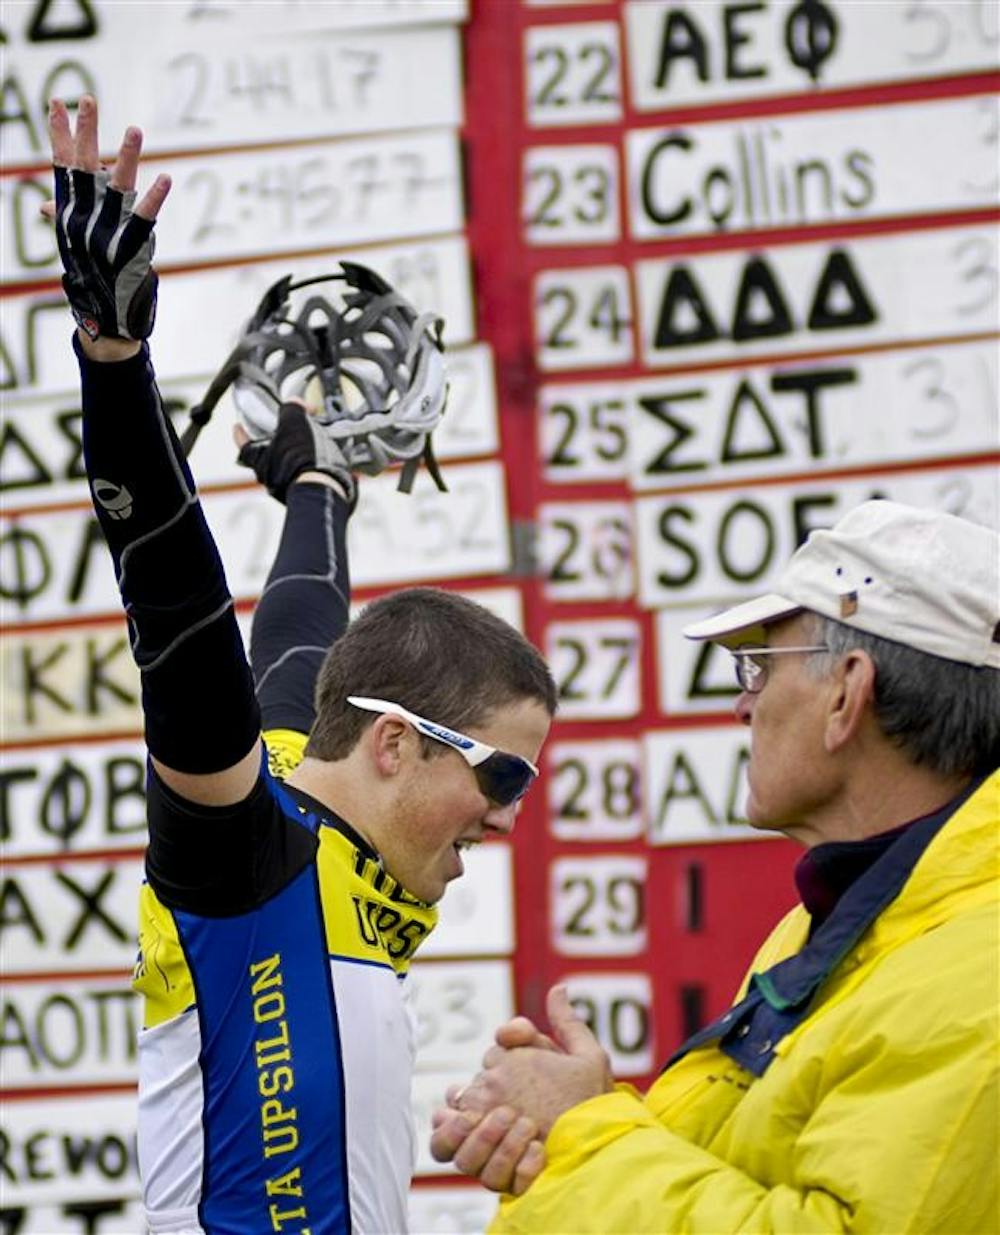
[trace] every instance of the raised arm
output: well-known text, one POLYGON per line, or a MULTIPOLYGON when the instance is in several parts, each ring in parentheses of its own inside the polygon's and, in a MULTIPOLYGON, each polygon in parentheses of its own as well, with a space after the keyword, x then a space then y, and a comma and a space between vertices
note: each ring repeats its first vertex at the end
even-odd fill
POLYGON ((349 614, 350 585, 346 541, 347 522, 356 502, 356 483, 348 468, 332 459, 329 445, 302 404, 293 401, 282 406, 273 438, 252 442, 242 428, 237 428, 241 463, 252 469, 274 498, 287 506, 279 548, 254 613, 251 631, 251 657, 272 773, 285 778, 300 759, 315 716, 315 681, 328 648, 345 630, 349 614))
POLYGON ((55 225, 64 271, 63 284, 79 329, 74 342, 81 368, 84 452, 95 511, 110 549, 128 622, 133 654, 141 674, 146 743, 158 775, 171 789, 192 802, 222 806, 243 800, 257 779, 260 760, 260 721, 253 685, 221 564, 178 442, 163 409, 145 342, 154 325, 157 279, 152 267, 154 221, 170 189, 169 178, 160 176, 139 201, 134 190, 143 137, 137 128, 128 128, 111 171, 100 168, 96 101, 82 96, 74 132, 64 103, 52 101, 49 118, 56 191, 55 225))

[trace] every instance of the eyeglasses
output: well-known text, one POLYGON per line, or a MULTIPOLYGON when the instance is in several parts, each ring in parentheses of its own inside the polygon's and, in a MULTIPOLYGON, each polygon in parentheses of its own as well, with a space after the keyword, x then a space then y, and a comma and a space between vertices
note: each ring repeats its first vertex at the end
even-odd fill
POLYGON ((354 706, 364 710, 397 716, 410 724, 420 733, 446 745, 459 753, 472 770, 484 796, 497 806, 508 806, 523 796, 538 773, 538 768, 522 756, 505 752, 454 730, 422 717, 393 702, 369 697, 349 696, 347 701, 354 706))
POLYGON ((736 678, 741 689, 751 694, 760 693, 766 684, 768 676, 768 666, 766 661, 761 662, 756 658, 793 653, 815 653, 829 650, 828 645, 809 645, 768 648, 730 649, 735 661, 736 678))

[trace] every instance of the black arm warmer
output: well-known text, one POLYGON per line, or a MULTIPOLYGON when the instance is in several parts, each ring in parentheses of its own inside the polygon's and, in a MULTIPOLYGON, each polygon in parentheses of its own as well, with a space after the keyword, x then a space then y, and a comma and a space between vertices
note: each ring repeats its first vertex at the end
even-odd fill
POLYGON ((146 856, 146 872, 150 885, 164 905, 209 917, 220 917, 250 912, 283 888, 314 859, 319 843, 315 832, 284 814, 263 778, 259 779, 248 797, 239 803, 221 808, 189 803, 167 787, 151 769, 148 780, 149 845, 146 856))
POLYGON ((112 554, 130 631, 133 655, 140 668, 148 750, 167 767, 192 774, 227 769, 248 753, 260 731, 259 712, 223 569, 178 442, 162 406, 146 346, 132 359, 116 363, 93 363, 86 358, 74 337, 82 375, 84 452, 96 513, 112 554))
POLYGON ((279 550, 254 614, 251 635, 251 657, 265 730, 281 728, 308 734, 314 719, 314 691, 316 678, 326 652, 347 626, 350 588, 346 547, 346 528, 349 515, 348 502, 322 484, 301 483, 288 486, 287 509, 279 550))

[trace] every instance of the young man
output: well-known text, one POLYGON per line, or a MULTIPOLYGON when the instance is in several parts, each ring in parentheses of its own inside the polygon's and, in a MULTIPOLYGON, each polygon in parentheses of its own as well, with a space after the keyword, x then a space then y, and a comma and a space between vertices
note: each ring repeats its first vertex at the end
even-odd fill
POLYGON ((795 873, 802 903, 778 925, 755 958, 735 1006, 681 1047, 645 1096, 611 1083, 605 1054, 556 987, 548 1003, 558 1050, 521 1017, 502 1028, 479 1076, 436 1115, 433 1151, 508 1195, 493 1229, 506 1232, 691 1232, 994 1232, 1000 1199, 998 873, 1000 858, 1000 539, 995 531, 943 513, 872 500, 799 548, 772 593, 688 628, 689 638, 718 640, 734 653, 741 688, 736 716, 752 730, 747 815, 753 826, 778 830, 808 847, 795 873))
POLYGON ((512 829, 519 799, 529 786, 555 705, 554 684, 538 652, 505 623, 461 596, 417 588, 372 603, 328 651, 346 621, 348 586, 344 541, 354 483, 300 405, 282 406, 272 439, 245 445, 241 456, 289 507, 281 547, 253 624, 255 693, 219 560, 177 440, 163 412, 145 344, 156 309, 151 230, 170 183, 161 176, 132 210, 142 135, 129 128, 110 174, 99 171, 96 103, 84 96, 73 133, 64 105, 53 102, 49 118, 56 175, 56 224, 82 377, 85 452, 95 507, 112 554, 141 676, 149 770, 149 840, 136 983, 147 1005, 140 1046, 139 1140, 147 1221, 154 1235, 254 1235, 258 1232, 401 1232, 414 1156, 410 1103, 413 1037, 402 981, 415 949, 435 923, 434 904, 463 869, 461 849, 512 829), (309 693, 320 660, 314 714, 309 693), (261 706, 269 742, 261 741, 261 706))

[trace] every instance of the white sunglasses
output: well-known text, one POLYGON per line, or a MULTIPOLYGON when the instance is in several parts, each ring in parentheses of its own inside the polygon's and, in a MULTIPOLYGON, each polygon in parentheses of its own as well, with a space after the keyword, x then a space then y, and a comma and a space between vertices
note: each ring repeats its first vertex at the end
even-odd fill
POLYGON ((487 799, 499 806, 507 806, 522 797, 538 774, 538 768, 522 756, 503 751, 454 730, 422 717, 394 702, 370 697, 348 696, 347 702, 363 710, 396 716, 410 724, 419 732, 456 750, 474 772, 481 791, 487 799))

